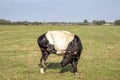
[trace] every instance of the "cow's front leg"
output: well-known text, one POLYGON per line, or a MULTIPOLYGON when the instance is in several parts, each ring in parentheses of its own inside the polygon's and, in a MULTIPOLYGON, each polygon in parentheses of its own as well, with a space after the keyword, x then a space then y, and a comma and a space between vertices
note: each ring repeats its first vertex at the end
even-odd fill
POLYGON ((39 67, 40 65, 40 73, 44 74, 44 73, 46 66, 45 61, 46 63, 47 57, 48 57, 50 53, 46 51, 45 50, 42 54, 42 58, 41 56, 39 67))
POLYGON ((73 61, 71 64, 73 68, 74 74, 76 74, 74 75, 79 74, 77 68, 77 61, 73 61))

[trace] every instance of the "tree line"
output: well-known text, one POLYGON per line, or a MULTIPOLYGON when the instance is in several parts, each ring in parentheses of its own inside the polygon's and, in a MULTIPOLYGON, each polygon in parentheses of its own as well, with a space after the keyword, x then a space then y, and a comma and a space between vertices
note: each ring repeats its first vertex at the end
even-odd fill
POLYGON ((86 19, 82 22, 33 22, 23 21, 19 21, 13 22, 8 20, 2 19, 0 19, 0 25, 120 25, 120 20, 116 20, 113 22, 107 22, 104 20, 93 20, 93 22, 88 22, 88 20, 86 19))

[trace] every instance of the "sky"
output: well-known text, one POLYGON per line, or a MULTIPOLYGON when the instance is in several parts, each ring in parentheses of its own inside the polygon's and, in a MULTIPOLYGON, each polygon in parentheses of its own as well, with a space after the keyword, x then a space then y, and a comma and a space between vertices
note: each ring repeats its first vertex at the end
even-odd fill
POLYGON ((12 21, 31 21, 48 22, 81 22, 85 20, 86 19, 91 22, 94 20, 105 20, 109 22, 113 22, 115 20, 120 19, 120 0, 0 0, 0 19, 4 19, 12 21))

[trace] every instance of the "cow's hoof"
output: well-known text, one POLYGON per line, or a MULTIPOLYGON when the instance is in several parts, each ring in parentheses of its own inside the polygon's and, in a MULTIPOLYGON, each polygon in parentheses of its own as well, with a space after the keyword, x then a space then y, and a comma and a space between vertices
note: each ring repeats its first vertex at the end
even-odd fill
POLYGON ((79 73, 77 72, 75 72, 75 75, 79 75, 79 73))
POLYGON ((40 71, 41 75, 42 74, 46 73, 44 72, 44 68, 41 68, 40 71))

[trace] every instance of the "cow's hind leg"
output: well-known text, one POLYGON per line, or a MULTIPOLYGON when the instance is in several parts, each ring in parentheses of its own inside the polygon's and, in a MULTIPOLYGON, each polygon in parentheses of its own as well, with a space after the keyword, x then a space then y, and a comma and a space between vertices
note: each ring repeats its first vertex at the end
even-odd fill
POLYGON ((47 51, 42 51, 42 58, 41 56, 39 67, 40 65, 40 73, 42 73, 43 74, 45 70, 46 66, 45 61, 46 63, 47 57, 48 57, 50 53, 47 51))

